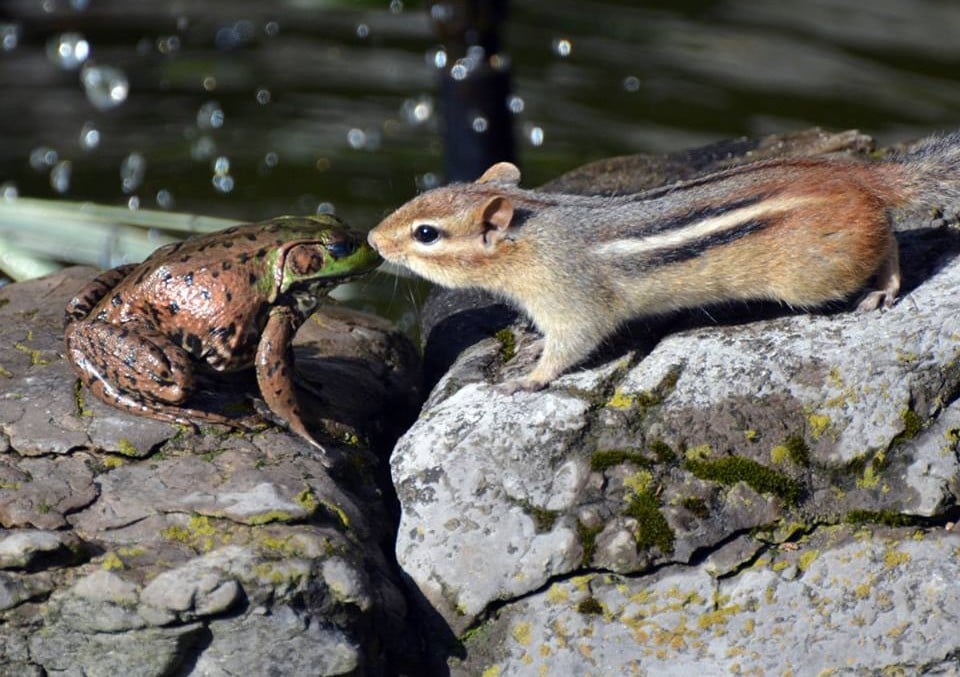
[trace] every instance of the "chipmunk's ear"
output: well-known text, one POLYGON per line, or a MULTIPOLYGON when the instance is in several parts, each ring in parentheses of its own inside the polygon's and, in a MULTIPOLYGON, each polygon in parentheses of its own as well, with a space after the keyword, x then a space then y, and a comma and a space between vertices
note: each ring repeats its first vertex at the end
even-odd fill
POLYGON ((482 206, 480 216, 484 225, 483 239, 486 246, 492 246, 504 238, 512 221, 514 212, 513 206, 510 200, 503 196, 493 196, 482 206))
POLYGON ((500 162, 493 165, 484 172, 474 183, 498 183, 516 186, 520 182, 521 176, 519 169, 513 164, 509 162, 500 162))

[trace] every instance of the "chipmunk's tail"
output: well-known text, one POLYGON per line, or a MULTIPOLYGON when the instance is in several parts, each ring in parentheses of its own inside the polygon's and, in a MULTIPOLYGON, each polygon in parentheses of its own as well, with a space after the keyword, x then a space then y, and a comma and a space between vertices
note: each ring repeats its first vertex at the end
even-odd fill
POLYGON ((922 140, 908 150, 894 154, 887 158, 887 165, 896 171, 896 182, 901 187, 905 201, 955 214, 960 213, 960 131, 935 135, 922 140))

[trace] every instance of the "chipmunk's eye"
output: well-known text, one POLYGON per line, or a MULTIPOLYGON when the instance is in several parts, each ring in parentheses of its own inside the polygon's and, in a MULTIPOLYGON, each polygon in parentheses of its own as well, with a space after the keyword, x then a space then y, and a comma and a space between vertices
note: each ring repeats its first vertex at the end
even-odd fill
POLYGON ((434 226, 426 224, 421 224, 414 229, 413 234, 414 239, 423 244, 431 244, 437 241, 440 237, 440 230, 434 226))

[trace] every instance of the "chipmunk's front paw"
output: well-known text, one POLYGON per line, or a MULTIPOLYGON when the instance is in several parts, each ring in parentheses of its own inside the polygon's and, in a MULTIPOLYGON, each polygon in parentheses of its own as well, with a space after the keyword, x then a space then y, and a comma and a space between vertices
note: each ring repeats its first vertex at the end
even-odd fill
POLYGON ((527 377, 518 379, 511 379, 496 385, 495 388, 497 391, 507 395, 511 395, 517 392, 523 391, 532 392, 541 390, 546 387, 547 382, 527 377))

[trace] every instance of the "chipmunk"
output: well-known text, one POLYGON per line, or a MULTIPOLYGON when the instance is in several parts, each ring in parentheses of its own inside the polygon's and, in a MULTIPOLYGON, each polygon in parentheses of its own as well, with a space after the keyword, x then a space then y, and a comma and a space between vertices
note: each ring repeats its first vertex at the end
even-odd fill
POLYGON ((585 357, 628 319, 721 302, 771 299, 795 308, 810 308, 850 297, 874 278, 874 286, 858 304, 862 311, 893 305, 901 282, 897 244, 887 210, 912 201, 936 206, 945 200, 960 202, 960 132, 942 137, 931 137, 913 150, 878 162, 830 158, 775 159, 751 163, 632 195, 601 197, 539 192, 519 188, 520 172, 512 163, 493 164, 475 183, 455 184, 427 191, 394 211, 369 233, 369 242, 385 258, 445 287, 478 287, 505 297, 526 312, 545 337, 539 362, 526 377, 503 385, 508 392, 540 389, 585 357))

